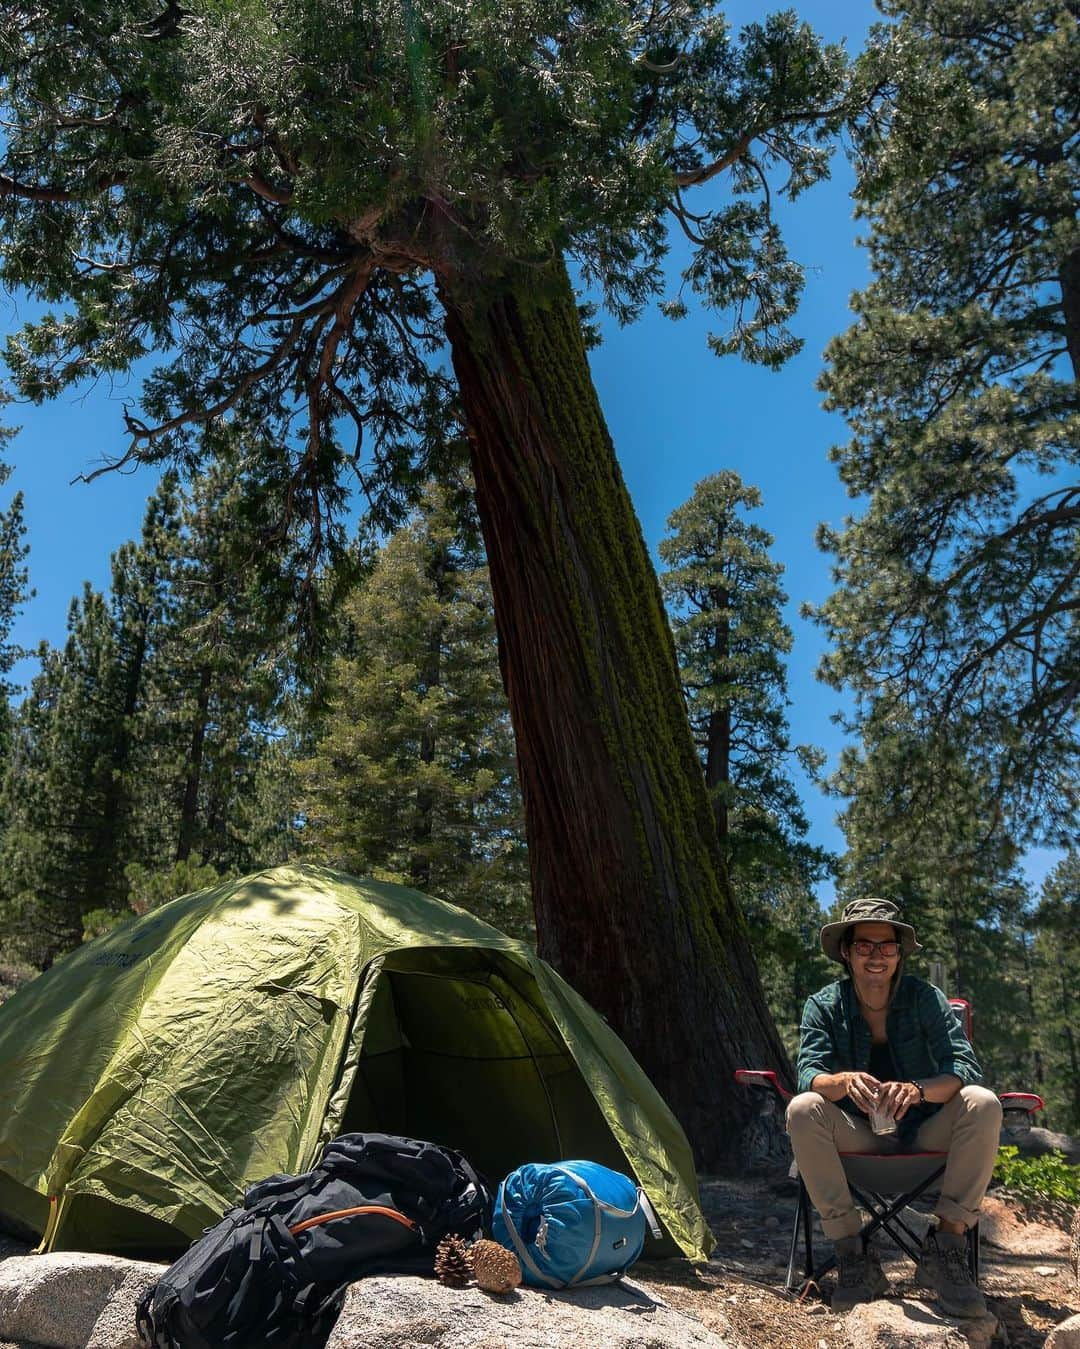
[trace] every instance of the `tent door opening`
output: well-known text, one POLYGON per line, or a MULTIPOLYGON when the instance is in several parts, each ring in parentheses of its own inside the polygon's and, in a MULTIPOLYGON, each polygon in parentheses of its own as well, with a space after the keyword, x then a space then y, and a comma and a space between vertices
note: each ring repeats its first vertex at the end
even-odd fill
POLYGON ((527 992, 528 974, 487 960, 478 963, 474 952, 405 951, 380 971, 367 1018, 358 1067, 341 1130, 372 1130, 426 1139, 459 1149, 487 1176, 496 1180, 524 1161, 551 1161, 583 1155, 626 1171, 627 1162, 557 1028, 527 992))

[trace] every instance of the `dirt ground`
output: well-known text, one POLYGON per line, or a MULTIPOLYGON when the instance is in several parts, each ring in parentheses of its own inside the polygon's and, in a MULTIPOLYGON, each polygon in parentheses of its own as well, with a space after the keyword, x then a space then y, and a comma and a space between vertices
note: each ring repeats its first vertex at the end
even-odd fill
MULTIPOLYGON (((669 1261, 637 1265, 634 1273, 659 1291, 666 1302, 700 1318, 708 1327, 751 1349, 842 1349, 849 1344, 842 1317, 834 1317, 823 1300, 812 1292, 800 1302, 784 1288, 795 1203, 795 1184, 786 1178, 734 1180, 702 1177, 702 1205, 718 1244, 707 1266, 692 1269, 683 1262, 669 1261)), ((1041 1349, 1050 1328, 1080 1310, 1080 1295, 1072 1281, 1066 1213, 1043 1214, 1040 1221, 1014 1196, 992 1190, 984 1202, 980 1279, 989 1307, 1004 1324, 1009 1349, 1041 1349)), ((914 1287, 912 1261, 887 1239, 877 1245, 895 1296, 932 1300, 934 1295, 914 1287)), ((827 1300, 834 1276, 826 1275, 821 1290, 827 1300)), ((815 1226, 815 1240, 825 1252, 829 1245, 815 1226)))

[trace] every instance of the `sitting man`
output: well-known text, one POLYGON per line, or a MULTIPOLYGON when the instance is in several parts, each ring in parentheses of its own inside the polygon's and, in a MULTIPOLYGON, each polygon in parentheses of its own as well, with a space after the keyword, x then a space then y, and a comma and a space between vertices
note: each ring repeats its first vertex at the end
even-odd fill
POLYGON ((943 1310, 956 1316, 977 1315, 986 1308, 967 1263, 965 1230, 977 1222, 979 1208, 991 1175, 999 1139, 1002 1109, 995 1095, 978 1084, 982 1074, 971 1047, 944 995, 935 986, 902 972, 905 957, 921 949, 912 926, 901 921, 895 903, 869 897, 848 903, 839 922, 827 923, 820 933, 823 952, 846 967, 847 976, 811 995, 803 1011, 797 1068, 799 1092, 788 1105, 787 1126, 798 1168, 827 1235, 835 1244, 839 1278, 832 1306, 840 1311, 885 1294, 889 1286, 876 1254, 858 1238, 861 1225, 838 1155, 843 1152, 948 1151, 934 1222, 924 1242, 915 1281, 937 1291, 943 1310), (875 1136, 868 1117, 872 1110, 894 1117, 897 1128, 893 1135, 875 1136))

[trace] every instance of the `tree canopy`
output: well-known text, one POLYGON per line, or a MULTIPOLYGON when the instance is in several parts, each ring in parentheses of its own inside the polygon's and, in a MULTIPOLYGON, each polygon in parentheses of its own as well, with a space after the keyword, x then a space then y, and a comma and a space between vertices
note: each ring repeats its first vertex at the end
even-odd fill
POLYGON ((1080 383, 1080 120, 1080 28, 1073 0, 895 0, 882 6, 894 23, 878 28, 859 75, 881 95, 855 131, 857 213, 868 222, 871 284, 853 299, 857 322, 828 349, 825 404, 847 416, 853 438, 833 454, 859 512, 839 531, 821 530, 822 544, 834 554, 837 589, 818 614, 835 647, 822 664, 826 679, 856 692, 858 722, 880 719, 875 739, 902 723, 926 737, 963 745, 1018 834, 1068 841, 1076 837, 1080 668, 1080 383))
POLYGON ((728 316, 712 345, 774 366, 798 345, 788 327, 802 281, 772 218, 773 195, 794 197, 828 172, 829 140, 848 112, 845 58, 788 13, 749 25, 738 40, 709 3, 451 4, 438 0, 342 6, 335 0, 196 0, 185 7, 113 0, 38 6, 18 0, 0 15, 0 95, 6 126, 0 172, 4 280, 68 311, 32 322, 8 347, 20 393, 43 399, 90 375, 123 371, 152 350, 163 359, 128 412, 129 460, 169 458, 189 468, 216 451, 223 421, 255 427, 286 454, 263 462, 266 496, 307 526, 309 610, 315 608, 317 558, 334 545, 347 472, 356 468, 376 518, 387 524, 465 426, 491 577, 502 666, 517 742, 540 949, 617 1026, 679 1114, 704 1161, 747 1152, 751 1134, 726 1127, 751 1110, 718 1086, 738 1054, 783 1061, 727 884, 682 708, 658 587, 593 388, 565 256, 622 321, 656 297, 676 316, 695 298, 728 316), (663 263, 672 229, 690 244, 690 260, 670 289, 663 263), (612 935, 625 926, 647 941, 654 959, 636 961, 612 935), (458 389, 436 355, 446 336, 458 389))
POLYGON ((287 505, 309 519, 313 547, 326 547, 343 471, 352 460, 377 508, 408 480, 413 459, 434 453, 452 412, 446 374, 429 359, 442 340, 433 285, 492 284, 515 262, 534 267, 566 251, 620 319, 632 319, 650 297, 664 297, 673 314, 694 294, 732 319, 714 346, 774 364, 798 347, 788 327, 802 282, 769 211, 770 186, 792 197, 827 172, 827 140, 842 115, 844 58, 788 13, 749 26, 739 41, 708 4, 451 5, 439 0, 347 7, 330 0, 258 0, 180 5, 61 2, 45 7, 14 2, 0 18, 0 94, 6 129, 0 166, 0 214, 5 228, 4 281, 70 311, 31 322, 8 348, 20 393, 40 400, 91 376, 125 370, 148 351, 167 355, 127 415, 131 458, 190 460, 213 445, 194 434, 231 412, 293 447, 287 505), (662 267, 672 228, 691 241, 692 255, 674 292, 662 267), (686 194, 724 173, 731 196, 692 212, 686 194))

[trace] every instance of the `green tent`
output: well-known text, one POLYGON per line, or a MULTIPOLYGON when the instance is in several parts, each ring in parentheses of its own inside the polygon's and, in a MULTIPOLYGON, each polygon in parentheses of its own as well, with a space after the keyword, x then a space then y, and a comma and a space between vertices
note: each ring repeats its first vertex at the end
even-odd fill
POLYGON ((22 989, 0 1009, 0 1215, 40 1235, 44 1249, 174 1252, 218 1218, 258 1178, 310 1168, 327 1139, 350 1130, 380 1131, 430 1139, 460 1149, 493 1179, 523 1162, 588 1157, 637 1175, 674 1245, 694 1260, 706 1257, 712 1243, 700 1211, 691 1153, 681 1128, 626 1048, 600 1017, 528 947, 455 907, 412 890, 310 866, 284 866, 176 899, 82 947, 22 989))

